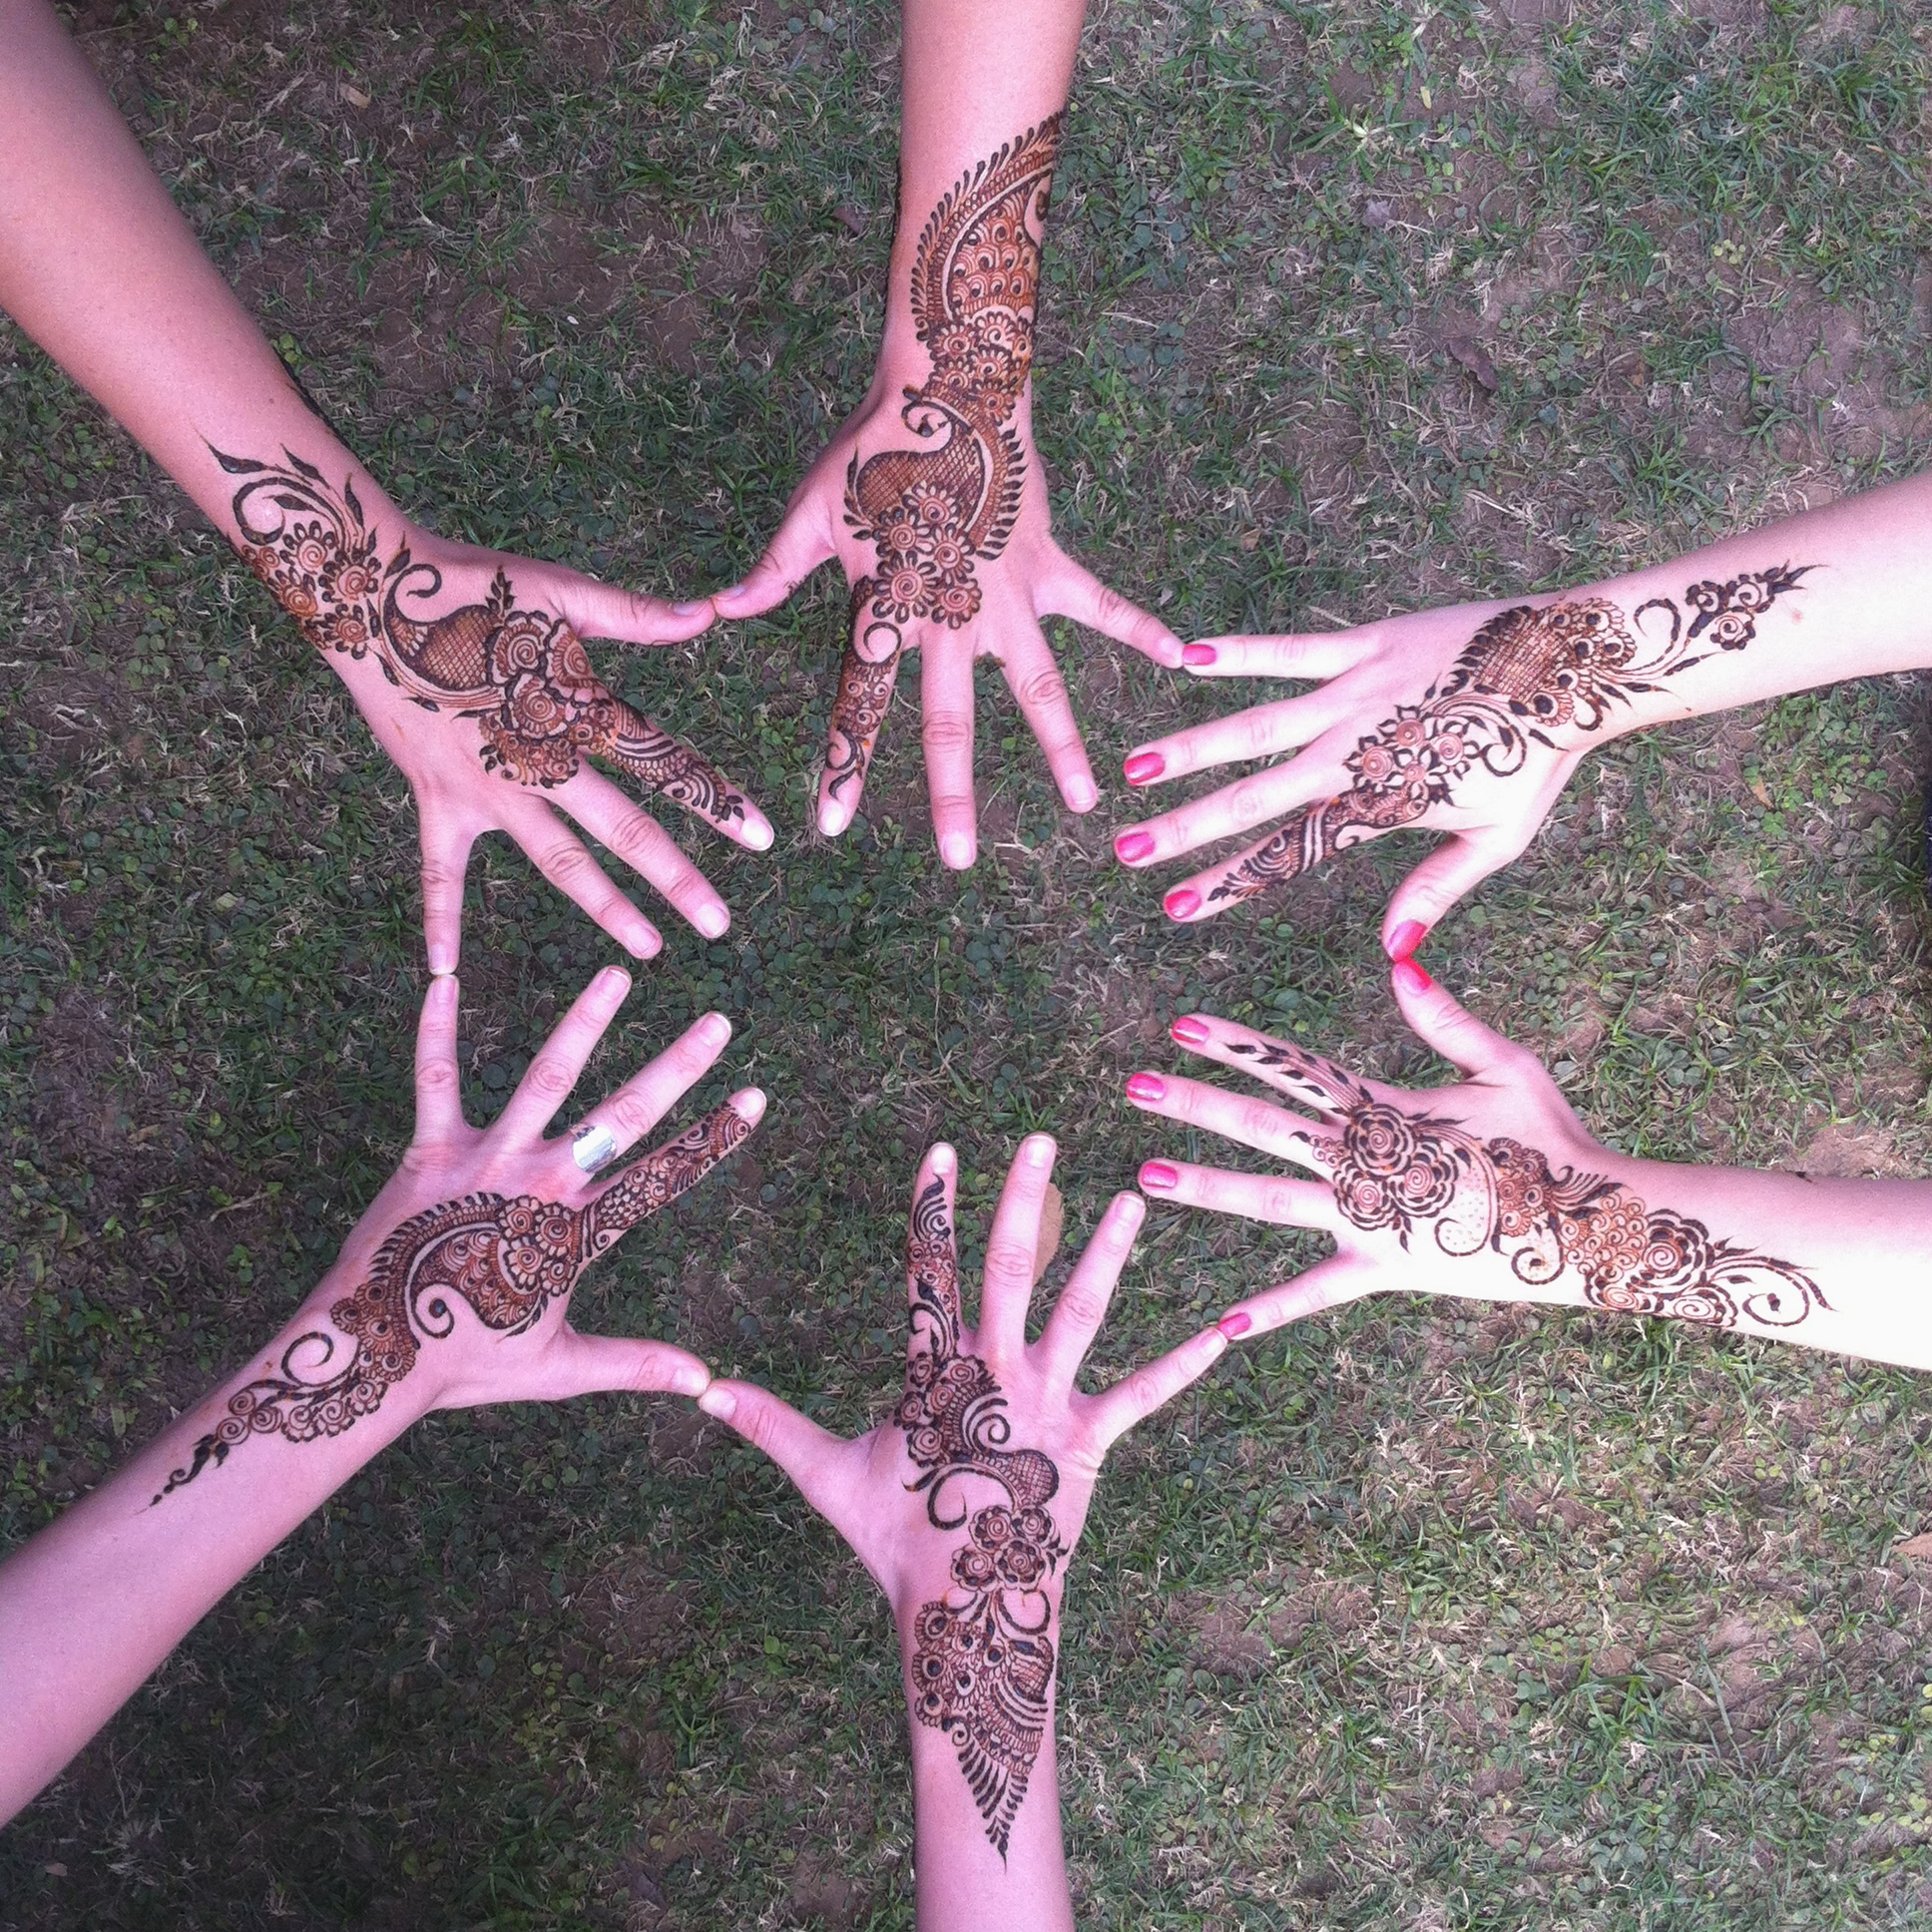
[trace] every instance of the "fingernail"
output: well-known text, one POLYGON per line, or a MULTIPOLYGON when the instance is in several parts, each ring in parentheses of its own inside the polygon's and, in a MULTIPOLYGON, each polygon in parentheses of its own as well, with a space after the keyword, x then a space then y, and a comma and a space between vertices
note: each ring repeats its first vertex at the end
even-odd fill
POLYGON ((432 978, 432 983, 427 995, 428 999, 435 1002, 440 1006, 455 1004, 458 991, 458 982, 453 972, 446 972, 432 978))
POLYGON ((1084 775, 1077 775, 1068 780, 1062 795, 1069 809, 1078 813, 1083 813, 1092 809, 1098 801, 1098 790, 1092 779, 1084 775))
POLYGON ((571 1152, 574 1163, 585 1175, 594 1173, 609 1161, 616 1152, 616 1141, 607 1128, 598 1124, 591 1124, 580 1129, 573 1139, 571 1152))
POLYGON ((1427 935, 1427 928, 1418 921, 1411 920, 1400 923, 1390 934, 1385 942, 1385 951, 1391 961, 1404 960, 1414 953, 1427 935))
POLYGON ((1124 772, 1129 784, 1142 785, 1160 777, 1165 772, 1165 759, 1161 754, 1152 751, 1136 752, 1125 761, 1124 772))
POLYGON ((1202 643, 1190 643, 1184 646, 1183 658, 1185 666, 1198 667, 1213 666, 1217 661, 1217 653, 1214 646, 1202 643))
POLYGON ((673 615, 682 619, 697 615, 705 609, 705 605, 701 603, 688 603, 675 604, 672 608, 673 615))
POLYGON ((1132 864, 1141 862, 1154 853, 1156 842, 1154 836, 1144 831, 1135 830, 1122 833, 1116 837, 1115 848, 1117 856, 1122 862, 1132 864))
POLYGON ((974 841, 964 833, 947 833, 940 841, 942 857, 947 867, 957 870, 968 869, 974 862, 974 841))
POLYGON ((1024 1159, 1029 1166, 1039 1168, 1049 1166, 1054 1156, 1055 1144, 1050 1136, 1039 1135, 1030 1138, 1024 1150, 1024 1159))
POLYGON ((638 959, 652 959, 662 950, 662 936, 653 928, 646 924, 624 943, 638 959))
POLYGON ((630 975, 620 967, 612 966, 602 969, 597 977, 597 990, 602 997, 622 997, 629 993, 632 983, 630 975))
POLYGON ((430 945, 428 952, 428 966, 432 976, 445 976, 455 973, 457 964, 454 949, 442 943, 430 945))
POLYGON ((1395 963, 1392 970, 1392 979, 1400 990, 1412 996, 1425 993, 1432 989, 1434 983, 1430 975, 1413 959, 1402 959, 1395 963))
POLYGON ((1181 1178, 1176 1168, 1164 1163, 1155 1162, 1145 1164, 1140 1171, 1140 1183, 1145 1188, 1156 1191, 1171 1191, 1178 1187, 1181 1178))
POLYGON ((934 1174, 942 1176, 951 1174, 955 1168, 955 1153, 948 1144, 937 1144, 929 1151, 928 1162, 934 1174))
POLYGON ((742 582, 716 594, 716 598, 729 598, 734 599, 742 595, 745 586, 742 582))
POLYGON ((754 1088, 742 1091, 730 1097, 728 1104, 748 1126, 756 1127, 766 1111, 767 1099, 763 1091, 754 1088))
POLYGON ((1185 1016, 1173 1021, 1170 1034, 1177 1042, 1192 1047, 1205 1046, 1210 1038, 1209 1030, 1204 1022, 1192 1016, 1185 1016))
POLYGON ((1221 1334, 1231 1340, 1245 1334, 1252 1326, 1251 1316, 1241 1311, 1234 1311, 1223 1316, 1214 1324, 1221 1334))
POLYGON ((734 1393, 714 1383, 705 1388, 698 1398, 698 1405, 706 1413, 723 1421, 727 1421, 734 1415, 737 1404, 734 1393))
POLYGON ((747 848, 761 852, 769 849, 773 843, 774 837, 773 829, 768 823, 754 820, 747 822, 744 832, 744 842, 747 848))
POLYGON ((1126 1082, 1126 1092, 1130 1099, 1146 1103, 1159 1103, 1165 1098, 1167 1089, 1164 1080, 1151 1073, 1137 1073, 1126 1082))
POLYGON ((729 918, 726 909, 721 904, 709 904, 700 908, 694 917, 694 923, 698 930, 706 936, 715 939, 721 937, 728 928, 729 918))
POLYGON ((694 1030, 700 1043, 709 1046, 722 1046, 729 1039, 731 1030, 729 1021, 724 1015, 714 1012, 706 1015, 698 1022, 694 1030))

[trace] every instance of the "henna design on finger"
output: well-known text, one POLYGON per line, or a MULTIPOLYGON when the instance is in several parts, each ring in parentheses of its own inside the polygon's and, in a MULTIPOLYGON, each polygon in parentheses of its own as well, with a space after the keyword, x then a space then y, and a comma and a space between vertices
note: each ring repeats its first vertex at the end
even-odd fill
POLYGON ((1030 376, 1044 227, 1061 123, 1058 113, 973 168, 940 200, 921 233, 912 268, 911 303, 916 335, 932 358, 926 383, 905 389, 900 420, 924 444, 943 436, 937 447, 885 449, 862 462, 855 450, 846 474, 845 521, 858 540, 875 546, 875 567, 853 584, 853 641, 847 649, 832 717, 827 768, 833 797, 862 773, 887 705, 906 626, 918 620, 957 630, 977 616, 983 596, 974 565, 999 557, 1019 518, 1027 460, 1013 420, 1030 376), (860 639, 877 657, 861 656, 860 639))
POLYGON ((1684 600, 1694 614, 1688 625, 1677 601, 1657 597, 1638 607, 1628 622, 1616 606, 1602 599, 1514 607, 1490 617, 1441 682, 1359 740, 1345 762, 1354 782, 1337 797, 1297 809, 1206 895, 1210 902, 1238 903, 1380 833, 1416 823, 1435 805, 1456 803, 1454 786, 1477 769, 1505 778, 1524 768, 1531 741, 1556 749, 1552 731, 1596 732, 1616 706, 1663 688, 1656 680, 1690 670, 1716 651, 1741 651, 1755 638, 1755 620, 1815 566, 1783 566, 1690 586, 1684 600), (1645 617, 1655 611, 1668 616, 1671 636, 1654 654, 1640 663, 1645 617))
POLYGON ((613 695, 598 678, 580 638, 566 619, 517 605, 509 575, 499 567, 485 601, 431 617, 422 609, 442 591, 442 572, 401 545, 381 566, 377 533, 369 526, 349 478, 335 494, 317 468, 287 449, 281 466, 212 451, 226 472, 244 478, 230 504, 247 565, 319 650, 360 660, 373 654, 389 682, 424 710, 475 720, 482 730, 482 763, 516 784, 551 788, 573 778, 587 754, 605 758, 649 788, 722 825, 744 817, 745 799, 700 752, 613 695))
POLYGON ((265 1372, 232 1395, 220 1424, 196 1442, 190 1461, 172 1473, 154 1503, 185 1486, 250 1436, 276 1434, 293 1443, 338 1435, 378 1408, 390 1389, 415 1368, 423 1341, 446 1338, 456 1326, 452 1298, 463 1300, 487 1327, 506 1336, 527 1332, 553 1303, 568 1296, 580 1274, 630 1227, 684 1195, 746 1139, 753 1127, 727 1105, 632 1166, 582 1210, 532 1196, 468 1195, 430 1208, 398 1225, 382 1243, 361 1282, 327 1311, 336 1335, 317 1327, 294 1338, 265 1372), (347 1336, 351 1352, 338 1367, 339 1336, 347 1336))
MULTIPOLYGON (((1713 1236, 1703 1222, 1649 1206, 1629 1188, 1602 1175, 1553 1170, 1544 1154, 1506 1136, 1480 1141, 1449 1119, 1413 1115, 1377 1099, 1356 1082, 1357 1098, 1344 1110, 1341 1136, 1326 1149, 1335 1203, 1351 1224, 1366 1231, 1392 1230, 1405 1249, 1419 1226, 1430 1227, 1439 1250, 1457 1258, 1489 1250, 1506 1257, 1516 1277, 1532 1287, 1550 1284, 1574 1269, 1586 1304, 1603 1310, 1677 1318, 1727 1330, 1744 1321, 1769 1330, 1791 1328, 1828 1303, 1813 1279, 1793 1264, 1713 1236)), ((1273 1066, 1311 1058, 1284 1043, 1231 1044, 1229 1051, 1273 1066)))
POLYGON ((962 1350, 957 1266, 943 1181, 935 1178, 917 1201, 909 1227, 907 1253, 912 1339, 897 1422, 905 1432, 908 1457, 923 1473, 907 1489, 925 1494, 928 1520, 936 1530, 968 1530, 952 1559, 953 1590, 919 1609, 912 1671, 914 1715, 950 1737, 993 1846, 1005 1860, 1013 1824, 1045 1735, 1056 1660, 1052 1605, 1044 1588, 1068 1553, 1046 1506, 1060 1486, 1057 1465, 1039 1450, 1011 1450, 1005 1398, 985 1361, 962 1350), (987 1480, 1004 1491, 1008 1501, 971 1510, 952 1488, 970 1478, 987 1480))

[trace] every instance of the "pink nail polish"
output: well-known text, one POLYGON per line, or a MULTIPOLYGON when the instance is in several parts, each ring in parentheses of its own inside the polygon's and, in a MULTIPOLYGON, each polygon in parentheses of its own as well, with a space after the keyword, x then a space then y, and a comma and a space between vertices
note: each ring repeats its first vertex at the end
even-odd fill
POLYGON ((1161 1102, 1166 1096, 1166 1084, 1161 1078, 1150 1073, 1137 1073, 1126 1082, 1126 1092, 1130 1099, 1140 1102, 1153 1104, 1161 1102))
POLYGON ((1401 923, 1390 933, 1385 943, 1385 951, 1392 962, 1406 959, 1416 951, 1427 935, 1427 928, 1418 921, 1410 920, 1401 923))
POLYGON ((1217 651, 1212 645, 1201 643, 1190 643, 1184 646, 1183 656, 1185 665, 1193 667, 1207 667, 1214 665, 1217 661, 1217 651))
POLYGON ((1156 1191, 1172 1191, 1178 1187, 1181 1177, 1176 1169, 1166 1163, 1153 1162, 1144 1165, 1139 1175, 1142 1187, 1156 1191))
POLYGON ((1140 862, 1151 856, 1155 849, 1156 841, 1150 833, 1136 830, 1120 833, 1115 842, 1116 855, 1122 862, 1131 864, 1140 862))
POLYGON ((1173 1038, 1181 1044, 1192 1047, 1206 1046, 1210 1037, 1209 1030, 1202 1021, 1191 1016, 1183 1016, 1172 1023, 1171 1032, 1173 1038))
POLYGON ((1142 785, 1160 777, 1165 771, 1165 759, 1161 754, 1150 751, 1136 752, 1125 761, 1124 772, 1129 784, 1142 785))
POLYGON ((1252 1326, 1251 1316, 1241 1311, 1234 1311, 1220 1318, 1215 1325, 1221 1334, 1231 1340, 1244 1335, 1252 1326))
POLYGON ((1164 901, 1164 908, 1169 917, 1177 921, 1190 920, 1200 909, 1202 902, 1199 894, 1190 888, 1182 887, 1169 892, 1164 901))
POLYGON ((1402 959, 1395 963, 1392 970, 1392 978, 1399 989, 1412 996, 1428 993, 1434 986, 1432 978, 1420 964, 1412 959, 1402 959))

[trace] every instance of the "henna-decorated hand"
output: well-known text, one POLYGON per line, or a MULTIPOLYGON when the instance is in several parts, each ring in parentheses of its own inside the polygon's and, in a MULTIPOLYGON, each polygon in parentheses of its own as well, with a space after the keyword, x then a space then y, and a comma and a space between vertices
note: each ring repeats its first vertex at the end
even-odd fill
POLYGON ((893 1604, 904 1644, 908 1694, 917 1720, 943 1734, 955 1749, 990 1841, 1003 1855, 1052 1711, 1057 1606, 1103 1460, 1115 1440, 1207 1370, 1226 1343, 1210 1328, 1093 1397, 1073 1386, 1145 1213, 1140 1197, 1125 1193, 1112 1202, 1034 1345, 1025 1336, 1054 1144, 1044 1135, 1027 1140, 1005 1183, 988 1243, 977 1328, 965 1327, 953 1233, 955 1155, 946 1145, 931 1148, 918 1173, 906 1250, 910 1325, 904 1392, 893 1419, 854 1441, 841 1441, 754 1384, 715 1381, 700 1403, 770 1455, 847 1542, 893 1604))
POLYGON ((1280 818, 1272 833, 1168 891, 1165 908, 1176 921, 1204 920, 1323 862, 1339 850, 1401 828, 1440 830, 1453 835, 1400 883, 1383 918, 1383 944, 1391 957, 1406 957, 1459 899, 1526 849, 1573 770, 1622 713, 1717 653, 1744 650, 1773 601, 1800 586, 1809 566, 1784 566, 1690 584, 1678 595, 1625 600, 1595 593, 1459 606, 1320 635, 1224 638, 1185 647, 1188 666, 1204 677, 1263 676, 1324 681, 1317 690, 1194 726, 1135 750, 1124 765, 1130 783, 1146 786, 1223 764, 1305 746, 1296 755, 1116 835, 1116 856, 1135 867, 1152 865, 1280 818))
POLYGON ((709 602, 676 607, 616 590, 563 568, 446 541, 409 524, 354 477, 332 477, 290 450, 269 461, 214 452, 236 484, 231 506, 237 540, 251 568, 343 678, 378 738, 410 781, 419 808, 426 942, 432 971, 455 969, 468 853, 479 834, 506 831, 546 876, 637 957, 655 955, 663 939, 566 826, 560 811, 633 866, 706 936, 719 937, 730 922, 724 901, 669 835, 589 760, 602 758, 645 789, 661 793, 750 849, 768 849, 773 831, 756 806, 695 750, 617 698, 598 679, 581 639, 608 637, 637 647, 690 640, 713 621, 709 602))
POLYGON ((1182 665, 1182 645, 1163 624, 1100 583, 1056 544, 1031 424, 1031 372, 1043 227, 1060 123, 1057 114, 964 175, 926 219, 911 265, 910 340, 891 318, 872 391, 806 473, 766 551, 743 582, 712 600, 724 618, 750 618, 780 605, 811 573, 836 556, 851 588, 851 633, 834 702, 817 811, 820 831, 833 836, 851 824, 904 651, 921 650, 923 733, 935 834, 945 864, 966 868, 976 856, 973 658, 994 657, 1043 750, 1067 807, 1083 813, 1097 803, 1098 791, 1062 678, 1040 626, 1044 616, 1066 615, 1172 669, 1182 665))
POLYGON ((1190 1080, 1143 1071, 1127 1084, 1135 1105, 1280 1158, 1322 1177, 1315 1183, 1159 1161, 1143 1166, 1140 1184, 1162 1200, 1329 1232, 1339 1251, 1294 1279, 1235 1304, 1219 1324, 1231 1336, 1278 1325, 1379 1290, 1426 1291, 1503 1300, 1532 1300, 1683 1319, 1766 1334, 1791 1329, 1828 1304, 1811 1274, 1738 1238, 1752 1223, 1746 1208, 1733 1226, 1712 1227, 1652 1197, 1656 1180, 1689 1173, 1631 1161, 1593 1141, 1536 1057, 1480 1024, 1410 960, 1392 969, 1399 1007, 1415 1034, 1469 1077, 1441 1090, 1410 1092, 1363 1080, 1305 1049, 1221 1020, 1190 1015, 1174 1023, 1173 1037, 1196 1053, 1246 1073, 1288 1098, 1295 1112, 1190 1080))
POLYGON ((478 1131, 462 1118, 455 1048, 459 988, 451 975, 433 981, 420 1018, 416 1064, 417 1130, 400 1166, 353 1231, 334 1265, 243 1385, 227 1393, 219 1418, 161 1492, 166 1497, 258 1436, 273 1435, 295 1444, 338 1435, 388 1403, 392 1425, 435 1409, 565 1397, 612 1388, 700 1393, 711 1380, 707 1366, 683 1349, 657 1341, 583 1336, 568 1321, 576 1279, 630 1227, 682 1196, 746 1139, 764 1111, 763 1094, 746 1088, 698 1124, 606 1181, 595 1174, 653 1128, 715 1062, 731 1034, 724 1017, 711 1013, 585 1116, 573 1136, 545 1139, 544 1131, 629 991, 629 975, 613 967, 598 974, 554 1031, 494 1124, 478 1131))

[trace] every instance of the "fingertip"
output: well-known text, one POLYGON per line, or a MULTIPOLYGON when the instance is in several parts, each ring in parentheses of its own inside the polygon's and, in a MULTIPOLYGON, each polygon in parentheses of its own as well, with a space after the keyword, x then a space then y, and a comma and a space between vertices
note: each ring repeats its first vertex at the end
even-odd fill
POLYGON ((713 1011, 704 1015, 693 1025, 692 1034, 698 1044, 715 1051, 723 1048, 730 1039, 732 1030, 731 1023, 725 1015, 713 1011))
POLYGON ((707 1414, 721 1421, 729 1422, 736 1415, 737 1399, 733 1390, 724 1383, 713 1381, 697 1393, 699 1407, 707 1414))
POLYGON ((943 835, 939 842, 942 861, 951 870, 963 870, 972 868, 976 857, 976 840, 973 834, 961 831, 952 831, 943 835))
POLYGON ((1391 969, 1391 979, 1398 994, 1413 998, 1422 996, 1434 989, 1435 983, 1420 963, 1411 958, 1404 957, 1395 961, 1391 969))
POLYGON ((1099 801, 1098 788, 1091 776, 1083 772, 1070 776, 1062 786, 1063 800, 1069 809, 1078 814, 1083 814, 1092 810, 1099 801))
POLYGON ((459 982, 452 968, 436 974, 432 968, 432 978, 425 997, 425 1004, 429 1011, 440 1015, 455 1007, 459 994, 459 982))
POLYGON ((748 1088, 730 1096, 727 1105, 750 1127, 754 1127, 760 1122, 767 1108, 767 1097, 761 1089, 748 1088))
POLYGON ((1145 1217, 1147 1204, 1140 1195, 1131 1191, 1124 1191, 1116 1196, 1110 1204, 1109 1212, 1131 1230, 1139 1225, 1145 1217))
POLYGON ((761 813, 747 811, 741 841, 748 849, 762 852, 770 849, 774 841, 774 829, 761 813))
POLYGON ((1428 928, 1418 920, 1406 919, 1395 925, 1388 933, 1383 941, 1386 957, 1395 962, 1407 960, 1420 946, 1427 937, 1428 928))
POLYGON ((634 983, 629 972, 621 966, 611 965, 600 970, 592 984, 592 990, 600 1000, 618 1004, 628 997, 634 983))
POLYGON ((1253 1327, 1252 1316, 1244 1310, 1234 1309, 1221 1316, 1215 1324, 1216 1331, 1226 1340, 1233 1340, 1246 1334, 1253 1327))
POLYGON ((1168 917, 1177 922, 1190 922, 1200 911, 1203 903, 1199 893, 1189 887, 1178 887, 1168 893, 1164 900, 1164 910, 1168 917))
POLYGON ((693 1359, 679 1362, 673 1368, 669 1388, 673 1392, 701 1399, 712 1385, 713 1377, 710 1368, 702 1362, 693 1359))
POLYGON ((729 927, 730 921, 728 910, 722 901, 715 900, 700 905, 691 915, 692 924, 703 936, 715 940, 723 937, 729 927))
POLYGON ((826 837, 836 837, 844 831, 850 822, 850 817, 845 807, 835 800, 827 799, 820 803, 817 819, 819 833, 826 837))
POLYGON ((1028 1167, 1036 1169, 1049 1169, 1056 1155, 1056 1144, 1052 1136, 1044 1134, 1036 1134, 1028 1138, 1022 1149, 1022 1158, 1028 1167))
POLYGON ((928 1150, 927 1163, 933 1173, 941 1178, 952 1176, 956 1167, 956 1155, 952 1147, 944 1142, 935 1144, 928 1150))
POLYGON ((641 919, 620 941, 635 958, 646 961, 656 958, 663 949, 664 942, 661 933, 650 923, 641 919))

